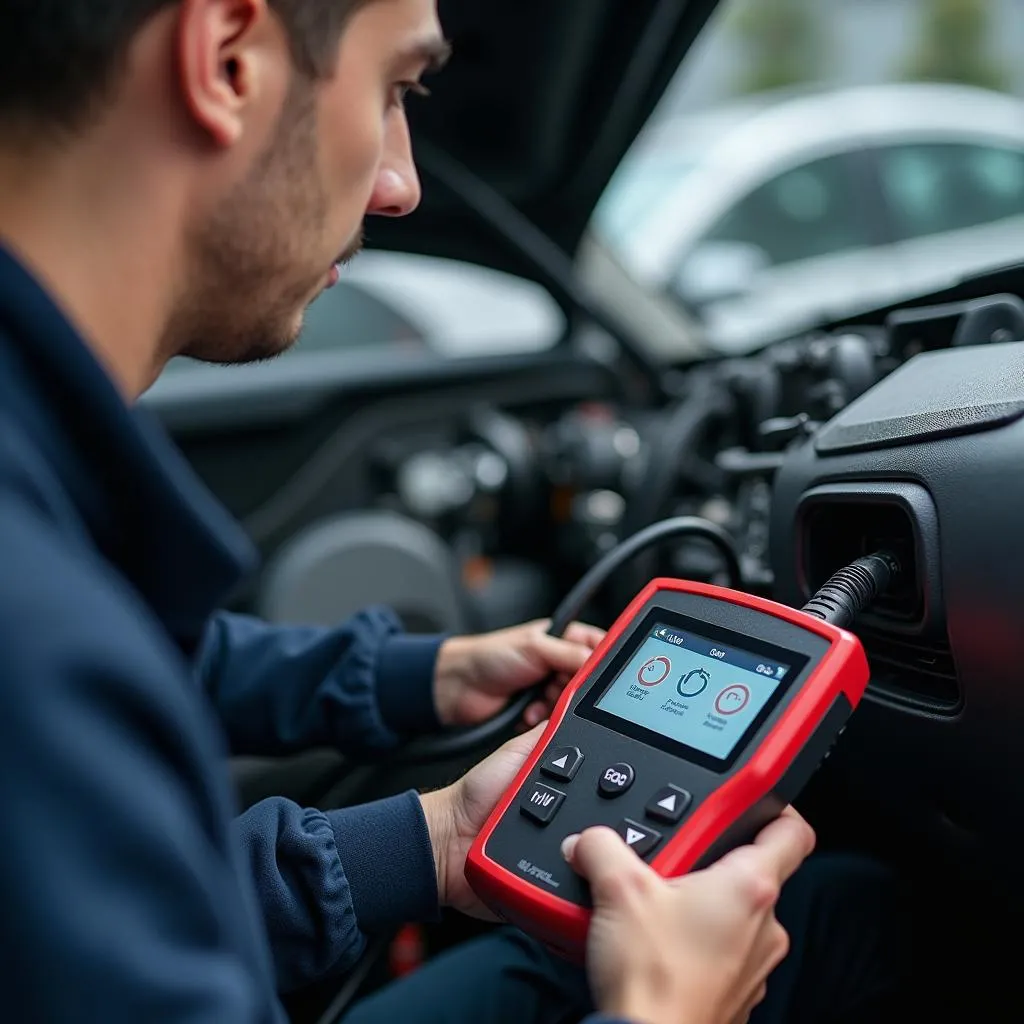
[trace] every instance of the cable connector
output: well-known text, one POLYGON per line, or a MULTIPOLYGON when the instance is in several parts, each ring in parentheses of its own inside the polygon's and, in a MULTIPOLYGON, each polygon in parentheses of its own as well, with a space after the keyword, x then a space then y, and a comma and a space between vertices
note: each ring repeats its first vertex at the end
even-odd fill
POLYGON ((878 597, 886 591, 901 570, 898 560, 889 551, 880 551, 860 558, 837 572, 820 588, 802 610, 809 615, 842 628, 849 628, 860 613, 867 609, 878 597))

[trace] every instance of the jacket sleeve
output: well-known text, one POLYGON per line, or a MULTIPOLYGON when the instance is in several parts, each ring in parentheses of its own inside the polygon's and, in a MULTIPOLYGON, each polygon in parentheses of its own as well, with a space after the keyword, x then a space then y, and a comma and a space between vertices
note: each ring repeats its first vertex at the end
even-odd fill
POLYGON ((4 951, 4 1003, 18 1020, 248 1024, 281 1022, 266 943, 258 928, 252 890, 233 851, 229 788, 219 759, 223 753, 184 663, 125 588, 85 551, 73 549, 37 515, 0 500, 0 518, 5 566, 0 578, 0 796, 4 819, 0 866, 4 907, 0 919, 0 946, 4 951))
POLYGON ((411 793, 337 811, 306 810, 287 800, 274 797, 255 805, 235 821, 238 839, 260 898, 260 906, 272 949, 278 991, 288 992, 351 968, 364 950, 365 938, 410 921, 433 921, 439 918, 437 884, 432 850, 418 795, 411 793))
POLYGON ((72 548, 38 516, 0 504, 0 528, 8 561, 0 578, 0 796, 4 819, 0 874, 4 895, 0 940, 4 953, 5 1002, 19 1019, 210 1024, 278 1024, 285 1019, 275 991, 320 978, 327 969, 345 970, 361 953, 366 933, 398 921, 437 915, 436 878, 422 811, 414 794, 325 815, 282 800, 267 801, 236 820, 220 732, 177 649, 127 588, 87 551, 72 548))
POLYGON ((379 752, 397 745, 403 738, 439 729, 433 698, 434 667, 442 637, 405 635, 396 616, 387 609, 372 607, 334 628, 274 625, 246 616, 222 613, 211 619, 199 648, 198 669, 203 685, 215 705, 235 755, 280 756, 319 746, 333 747, 350 756, 379 752))

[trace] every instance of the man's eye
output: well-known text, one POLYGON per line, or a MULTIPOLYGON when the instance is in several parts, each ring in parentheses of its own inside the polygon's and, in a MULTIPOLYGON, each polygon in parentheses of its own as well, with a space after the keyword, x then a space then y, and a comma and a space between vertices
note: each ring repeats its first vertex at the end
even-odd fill
POLYGON ((404 109, 406 97, 410 94, 426 97, 430 95, 429 90, 421 83, 417 81, 402 81, 395 84, 392 88, 392 105, 404 109))

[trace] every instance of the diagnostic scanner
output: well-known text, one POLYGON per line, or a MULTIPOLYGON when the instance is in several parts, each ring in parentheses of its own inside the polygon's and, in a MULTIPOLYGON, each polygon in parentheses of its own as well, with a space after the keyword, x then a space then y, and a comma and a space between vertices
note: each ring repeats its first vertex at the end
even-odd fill
POLYGON ((494 810, 467 856, 466 876, 474 890, 494 912, 571 960, 582 961, 591 908, 588 886, 565 861, 559 849, 565 837, 596 825, 611 826, 658 874, 670 878, 711 863, 733 847, 747 843, 793 800, 829 752, 863 694, 870 675, 864 650, 855 635, 810 614, 738 591, 673 579, 657 579, 637 596, 563 693, 536 748, 494 810))

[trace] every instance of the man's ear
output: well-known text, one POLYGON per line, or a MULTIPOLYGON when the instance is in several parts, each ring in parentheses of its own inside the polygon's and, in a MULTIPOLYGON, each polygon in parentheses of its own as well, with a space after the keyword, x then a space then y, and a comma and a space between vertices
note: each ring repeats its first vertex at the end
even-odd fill
POLYGON ((177 63, 180 88, 187 108, 196 124, 217 146, 226 147, 235 144, 243 133, 248 113, 259 97, 277 91, 275 79, 279 79, 281 51, 286 48, 279 25, 271 16, 266 0, 181 0, 177 33, 177 63))

